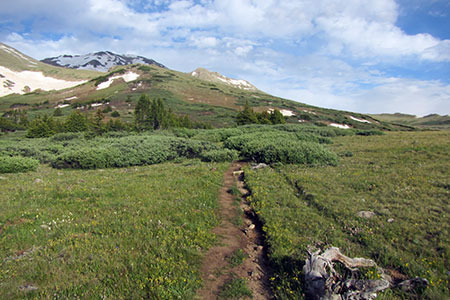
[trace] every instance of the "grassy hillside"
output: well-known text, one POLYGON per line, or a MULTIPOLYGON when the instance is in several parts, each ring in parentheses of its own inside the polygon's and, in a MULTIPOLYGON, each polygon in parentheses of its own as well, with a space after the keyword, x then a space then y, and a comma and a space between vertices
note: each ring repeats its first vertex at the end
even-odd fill
MULTIPOLYGON (((38 91, 24 95, 10 95, 0 99, 0 111, 6 111, 12 108, 19 108, 26 109, 33 113, 51 113, 58 104, 66 103, 72 104, 72 108, 65 108, 65 114, 68 114, 75 104, 79 106, 85 106, 85 111, 92 113, 99 107, 91 108, 89 104, 102 102, 106 103, 118 111, 125 120, 131 120, 137 100, 141 94, 147 94, 152 98, 162 98, 168 107, 178 114, 187 115, 196 121, 204 121, 218 127, 235 126, 234 117, 247 101, 255 111, 260 112, 274 108, 295 114, 286 120, 291 123, 298 123, 313 124, 325 126, 334 123, 361 129, 381 129, 392 130, 397 129, 404 130, 409 128, 402 125, 392 125, 386 122, 378 121, 367 115, 315 107, 293 101, 275 97, 260 91, 248 91, 222 84, 205 81, 184 73, 152 66, 142 66, 136 65, 126 67, 118 67, 111 72, 82 85, 65 90, 48 92, 38 91), (99 83, 106 82, 109 78, 131 72, 138 74, 140 78, 126 83, 123 79, 116 79, 107 89, 97 89, 99 83)), ((105 108, 106 104, 100 108, 105 108)))
POLYGON ((432 114, 422 117, 418 117, 414 115, 396 113, 394 114, 376 114, 370 115, 374 118, 378 120, 393 123, 395 123, 408 126, 412 126, 425 129, 450 129, 450 115, 444 115, 432 114))
POLYGON ((42 63, 4 44, 0 43, 0 65, 14 71, 29 71, 42 72, 46 76, 71 81, 86 80, 100 75, 101 73, 93 71, 78 70, 56 67, 42 63))

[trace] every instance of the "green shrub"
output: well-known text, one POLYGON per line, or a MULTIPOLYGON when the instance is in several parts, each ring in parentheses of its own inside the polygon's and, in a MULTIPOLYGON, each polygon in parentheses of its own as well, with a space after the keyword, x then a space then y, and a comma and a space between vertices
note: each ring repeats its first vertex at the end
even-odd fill
POLYGON ((200 154, 203 161, 210 162, 229 162, 234 161, 238 159, 238 153, 236 150, 224 149, 220 149, 216 150, 206 151, 200 154))
POLYGON ((210 151, 220 149, 217 145, 204 141, 188 140, 171 136, 153 135, 147 136, 128 136, 116 138, 95 138, 89 141, 82 146, 73 145, 72 149, 57 156, 52 162, 52 166, 56 168, 92 169, 99 168, 122 167, 138 165, 149 165, 163 162, 181 157, 190 158, 200 158, 202 154, 210 151))
POLYGON ((0 157, 0 173, 15 173, 31 171, 35 171, 39 165, 39 161, 35 159, 32 158, 16 156, 17 157, 0 157))
POLYGON ((304 164, 314 165, 317 164, 326 164, 335 165, 337 162, 337 156, 333 153, 317 143, 317 137, 313 135, 299 135, 294 133, 284 132, 253 132, 255 133, 245 134, 229 138, 223 143, 225 147, 239 151, 242 156, 257 162, 268 163, 274 163, 279 162, 283 163, 304 164))
POLYGON ((63 133, 59 133, 52 136, 50 140, 54 142, 67 141, 81 138, 81 135, 78 133, 70 132, 67 132, 63 133))

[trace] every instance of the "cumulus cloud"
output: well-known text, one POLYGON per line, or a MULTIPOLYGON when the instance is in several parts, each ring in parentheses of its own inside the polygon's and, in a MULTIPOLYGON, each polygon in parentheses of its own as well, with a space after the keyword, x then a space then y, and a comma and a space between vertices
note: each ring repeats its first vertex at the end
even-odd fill
MULTIPOLYGON (((268 0, 156 0, 151 1, 131 0, 17 0, 0 2, 0 40, 38 59, 63 54, 78 54, 103 50, 144 55, 155 59, 176 70, 190 71, 201 65, 229 76, 248 79, 263 90, 294 99, 307 99, 310 103, 343 109, 364 111, 390 107, 381 103, 376 97, 385 97, 389 92, 398 93, 389 98, 396 105, 408 99, 399 93, 413 85, 411 79, 399 79, 402 84, 389 82, 382 66, 395 66, 404 60, 423 64, 441 62, 447 65, 450 61, 450 40, 441 40, 426 33, 409 35, 395 25, 401 9, 395 0, 300 0, 296 1, 268 0)), ((420 81, 418 93, 406 93, 415 99, 434 97, 439 105, 426 100, 427 108, 416 106, 417 110, 432 108, 449 111, 449 96, 446 83, 420 81)))

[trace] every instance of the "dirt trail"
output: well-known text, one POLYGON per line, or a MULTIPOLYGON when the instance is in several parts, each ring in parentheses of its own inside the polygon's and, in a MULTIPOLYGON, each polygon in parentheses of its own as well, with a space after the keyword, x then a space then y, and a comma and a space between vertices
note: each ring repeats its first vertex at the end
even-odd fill
POLYGON ((225 172, 223 185, 219 193, 221 224, 212 231, 218 235, 220 240, 217 246, 211 248, 206 254, 201 271, 204 283, 204 287, 200 290, 197 295, 199 299, 217 299, 222 286, 235 275, 240 278, 245 278, 247 283, 248 288, 252 291, 252 299, 273 299, 269 283, 270 274, 265 253, 264 242, 261 225, 245 199, 248 192, 244 186, 243 175, 240 171, 244 163, 236 162, 225 172), (236 225, 236 220, 240 211, 236 204, 235 200, 236 196, 232 195, 229 190, 236 183, 242 195, 243 195, 239 205, 243 212, 241 225, 236 225), (240 265, 233 267, 229 265, 229 259, 237 249, 241 249, 248 257, 240 265))

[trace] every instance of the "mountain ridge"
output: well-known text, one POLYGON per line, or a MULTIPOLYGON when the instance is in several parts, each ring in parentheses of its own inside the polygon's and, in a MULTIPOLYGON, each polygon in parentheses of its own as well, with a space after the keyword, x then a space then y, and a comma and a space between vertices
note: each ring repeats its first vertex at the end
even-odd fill
POLYGON ((110 51, 100 51, 98 52, 90 53, 82 55, 68 55, 66 54, 41 60, 44 63, 55 66, 83 70, 90 70, 102 72, 107 72, 113 67, 118 66, 122 66, 134 64, 155 65, 162 68, 166 68, 164 65, 154 60, 142 56, 126 54, 117 54, 110 51))

